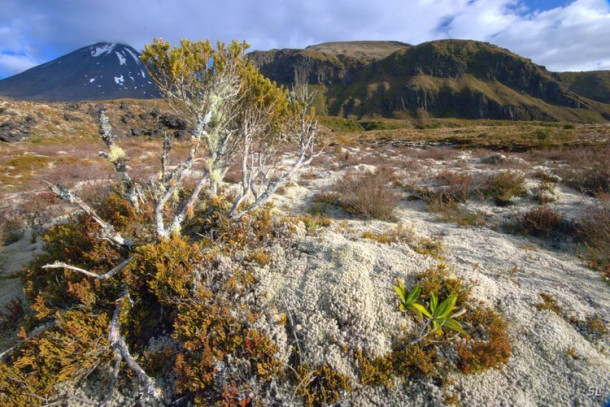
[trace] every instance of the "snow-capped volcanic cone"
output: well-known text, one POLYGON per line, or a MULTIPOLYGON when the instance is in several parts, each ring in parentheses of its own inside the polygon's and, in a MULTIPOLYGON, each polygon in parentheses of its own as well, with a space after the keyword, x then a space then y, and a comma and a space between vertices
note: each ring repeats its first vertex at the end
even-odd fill
POLYGON ((20 99, 57 101, 100 100, 126 98, 153 98, 159 96, 157 89, 139 59, 139 52, 128 45, 102 42, 82 48, 52 61, 35 67, 21 73, 0 81, 0 95, 20 99))

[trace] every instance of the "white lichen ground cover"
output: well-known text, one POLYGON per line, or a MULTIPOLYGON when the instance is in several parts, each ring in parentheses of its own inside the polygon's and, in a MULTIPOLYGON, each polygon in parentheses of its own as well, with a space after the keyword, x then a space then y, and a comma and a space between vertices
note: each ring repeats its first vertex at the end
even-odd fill
MULTIPOLYGON (((476 283, 472 297, 499 311, 510 323, 508 332, 512 343, 512 356, 505 367, 470 376, 452 372, 441 389, 432 380, 414 383, 400 383, 394 388, 357 389, 346 401, 348 405, 441 405, 446 396, 455 394, 463 406, 602 405, 610 393, 610 339, 607 334, 596 340, 587 337, 569 318, 598 317, 608 327, 610 304, 610 287, 576 255, 574 245, 551 251, 549 242, 505 233, 498 227, 507 217, 535 206, 531 198, 523 197, 508 207, 497 207, 490 201, 475 199, 466 204, 469 210, 476 210, 489 217, 486 227, 465 227, 438 221, 435 215, 424 211, 421 201, 401 201, 395 222, 349 219, 331 210, 327 216, 339 215, 330 228, 321 230, 313 236, 301 236, 293 246, 292 253, 274 253, 275 262, 260 273, 269 300, 288 310, 298 325, 301 350, 313 363, 327 363, 342 373, 354 376, 353 368, 340 350, 346 344, 381 356, 389 351, 391 334, 415 328, 405 315, 400 313, 392 284, 400 276, 407 286, 414 275, 434 266, 438 260, 418 253, 407 243, 382 244, 360 237, 364 231, 393 230, 399 222, 414 232, 414 238, 438 238, 442 240, 444 259, 454 274, 476 283), (535 305, 542 302, 541 293, 554 297, 564 312, 561 316, 549 310, 538 310, 535 305)), ((337 165, 336 158, 329 156, 320 166, 306 171, 302 181, 291 185, 275 202, 281 211, 295 214, 308 209, 311 196, 351 170, 370 171, 376 166, 371 164, 337 165)), ((443 160, 418 159, 419 169, 400 169, 399 159, 379 160, 382 165, 395 165, 398 176, 418 181, 444 170, 491 173, 502 169, 495 166, 481 164, 480 157, 467 152, 443 160)), ((566 187, 557 186, 554 193, 557 200, 549 205, 572 219, 594 200, 566 187)), ((532 166, 517 158, 518 165, 510 168, 528 175, 532 166)), ((354 148, 349 155, 362 157, 364 152, 354 148)), ((528 178, 528 185, 532 190, 538 181, 528 178)))

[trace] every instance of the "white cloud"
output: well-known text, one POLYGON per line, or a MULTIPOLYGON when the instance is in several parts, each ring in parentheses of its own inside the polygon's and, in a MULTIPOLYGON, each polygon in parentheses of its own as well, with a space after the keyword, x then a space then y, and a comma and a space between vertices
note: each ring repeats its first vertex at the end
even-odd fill
MULTIPOLYGON (((185 0, 178 2, 167 0, 112 0, 100 1, 64 0, 57 2, 42 0, 3 0, 3 15, 0 19, 0 52, 30 56, 38 63, 98 41, 119 41, 140 48, 154 37, 162 37, 173 42, 182 38, 219 40, 247 39, 255 49, 302 47, 320 42, 344 40, 397 40, 415 44, 439 38, 459 38, 489 41, 523 55, 554 70, 610 68, 610 9, 605 0, 576 0, 567 6, 541 12, 528 12, 526 0, 334 0, 287 1, 283 0, 224 0, 220 2, 209 0, 185 0)), ((15 72, 16 66, 0 62, 0 76, 15 72)))
POLYGON ((16 55, 0 54, 0 69, 4 69, 8 72, 18 73, 28 69, 39 64, 39 62, 26 55, 16 55))
POLYGON ((513 21, 510 25, 493 36, 492 41, 509 49, 521 55, 528 57, 554 71, 575 70, 610 69, 610 11, 610 6, 603 0, 578 0, 565 7, 553 9, 513 21))

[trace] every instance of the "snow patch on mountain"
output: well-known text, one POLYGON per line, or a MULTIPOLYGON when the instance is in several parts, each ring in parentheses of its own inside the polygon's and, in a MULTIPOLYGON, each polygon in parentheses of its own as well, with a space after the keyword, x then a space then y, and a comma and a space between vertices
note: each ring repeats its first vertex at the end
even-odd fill
POLYGON ((120 86, 124 84, 124 78, 122 74, 121 76, 117 77, 115 75, 114 79, 115 83, 120 86))
POLYGON ((136 64, 140 64, 140 61, 137 55, 134 54, 129 48, 125 48, 125 52, 126 50, 132 57, 136 63, 136 64))
POLYGON ((97 57, 103 54, 109 54, 115 48, 116 44, 117 43, 105 43, 105 44, 97 46, 91 52, 91 56, 96 57, 97 57))
POLYGON ((122 53, 119 52, 115 52, 115 53, 119 60, 119 64, 122 65, 126 65, 127 63, 127 61, 125 57, 122 53))

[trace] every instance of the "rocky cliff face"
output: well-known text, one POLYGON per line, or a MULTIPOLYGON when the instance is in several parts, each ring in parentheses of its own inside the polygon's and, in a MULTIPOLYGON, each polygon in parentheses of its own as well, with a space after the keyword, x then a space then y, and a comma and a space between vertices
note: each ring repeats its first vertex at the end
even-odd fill
POLYGON ((396 117, 438 117, 485 118, 523 120, 551 120, 604 121, 610 119, 610 106, 600 101, 596 102, 574 92, 576 86, 570 89, 558 74, 552 73, 528 60, 499 47, 480 42, 459 40, 440 40, 413 46, 405 46, 382 58, 373 58, 348 56, 338 53, 339 46, 331 47, 332 53, 319 50, 283 50, 257 53, 253 58, 263 73, 272 79, 284 84, 294 83, 295 72, 306 72, 300 78, 311 84, 324 85, 325 100, 329 114, 362 118, 373 116, 396 117))

